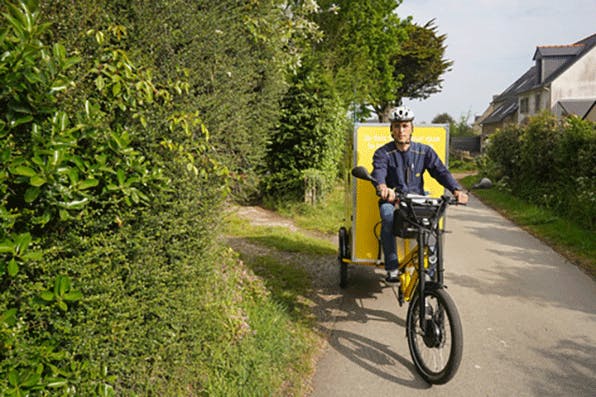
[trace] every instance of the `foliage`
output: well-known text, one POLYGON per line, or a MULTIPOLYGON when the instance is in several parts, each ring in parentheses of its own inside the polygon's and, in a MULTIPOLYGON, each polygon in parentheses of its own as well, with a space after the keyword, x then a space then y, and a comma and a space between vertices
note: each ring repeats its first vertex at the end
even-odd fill
MULTIPOLYGON (((348 41, 324 25, 331 41, 323 41, 316 22, 335 15, 338 6, 307 1, 108 0, 47 2, 2 0, 0 6, 3 16, 0 28, 0 134, 0 358, 0 390, 6 395, 237 395, 244 386, 262 395, 276 394, 293 377, 284 373, 299 365, 309 337, 293 338, 306 330, 290 322, 297 318, 283 310, 295 297, 269 297, 265 286, 217 244, 222 208, 230 184, 236 200, 248 201, 259 195, 259 185, 279 199, 302 196, 305 175, 315 188, 327 191, 335 177, 344 142, 346 102, 368 103, 370 98, 387 98, 400 84, 392 79, 391 56, 404 38, 402 22, 394 15, 395 1, 368 2, 344 1, 341 22, 348 41), (361 29, 370 13, 372 23, 361 29), (352 55, 356 62, 341 64, 352 55)), ((276 296, 283 288, 271 287, 276 296)))
POLYGON ((142 57, 145 63, 154 63, 161 81, 181 79, 189 82, 189 95, 184 98, 184 107, 190 109, 201 108, 202 119, 211 134, 211 143, 219 161, 229 169, 233 196, 238 202, 250 202, 258 197, 259 179, 269 137, 279 117, 278 103, 287 88, 287 73, 298 67, 306 41, 317 34, 316 29, 304 16, 316 10, 311 2, 287 2, 279 0, 240 2, 229 0, 215 2, 206 0, 196 1, 185 0, 148 2, 137 0, 122 9, 118 14, 130 22, 134 46, 142 50, 142 57))
POLYGON ((443 113, 436 116, 432 119, 431 123, 444 124, 449 124, 449 131, 451 137, 455 136, 460 137, 469 137, 478 135, 474 131, 473 127, 468 124, 471 115, 468 111, 468 114, 461 114, 459 120, 457 121, 447 113, 443 113))
MULTIPOLYGON (((114 390, 136 390, 149 376, 126 359, 129 346, 120 351, 105 341, 117 335, 116 329, 141 329, 135 342, 142 352, 150 341, 160 341, 141 324, 156 325, 150 322, 136 321, 134 308, 142 308, 134 289, 114 281, 136 274, 130 266, 137 260, 139 275, 148 276, 149 284, 137 287, 151 294, 163 296, 165 283, 153 281, 144 266, 151 245, 141 238, 146 232, 154 238, 165 238, 162 257, 156 255, 153 270, 158 273, 168 270, 168 264, 180 264, 176 259, 183 250, 173 242, 187 246, 189 241, 179 238, 193 229, 196 253, 204 252, 212 239, 203 227, 152 226, 163 222, 150 222, 165 213, 164 209, 199 208, 188 219, 210 219, 223 193, 220 188, 210 189, 211 180, 223 176, 216 164, 206 153, 205 130, 196 114, 176 112, 172 100, 183 85, 176 82, 164 86, 153 83, 149 70, 137 68, 120 45, 126 29, 118 26, 92 31, 86 54, 94 54, 83 70, 79 59, 67 56, 67 50, 58 43, 49 48, 42 39, 49 26, 41 23, 34 2, 6 3, 0 44, 3 56, 0 60, 1 104, 5 110, 0 123, 2 172, 0 181, 2 234, 0 242, 0 345, 0 389, 10 395, 42 394, 85 395, 113 395, 114 390), (121 297, 122 310, 107 318, 114 297, 121 297), (130 241, 122 231, 129 223, 138 226, 130 241), (181 199, 184 188, 191 191, 195 206, 181 199), (131 373, 143 375, 131 380, 126 375, 131 373), (112 326, 104 328, 105 321, 114 321, 112 326), (154 119, 156 113, 170 117, 154 119), (132 320, 127 327, 122 318, 132 320)), ((173 271, 167 280, 173 286, 188 274, 173 271)), ((173 312, 188 305, 185 301, 172 300, 173 312)), ((158 308, 158 300, 146 300, 151 309, 158 308)), ((118 343, 127 342, 127 334, 118 343)))
POLYGON ((344 135, 347 129, 347 118, 341 114, 342 106, 331 86, 315 65, 304 65, 294 78, 293 83, 282 103, 282 110, 279 126, 273 131, 266 158, 266 164, 269 174, 264 179, 265 186, 264 191, 268 196, 284 200, 288 198, 297 199, 304 197, 308 180, 319 179, 315 182, 322 198, 330 190, 338 174, 337 166, 343 153, 344 135))
POLYGON ((369 0, 365 1, 345 0, 343 1, 320 1, 321 8, 329 11, 316 14, 316 20, 324 34, 324 39, 315 47, 324 67, 329 70, 337 84, 338 91, 344 102, 356 104, 361 113, 356 118, 365 118, 369 116, 365 110, 369 108, 373 108, 380 121, 385 121, 385 114, 389 108, 402 102, 402 98, 426 98, 433 93, 438 92, 442 81, 440 77, 453 63, 444 59, 446 35, 439 35, 433 20, 422 26, 411 23, 411 18, 400 19, 396 11, 401 2, 392 0, 369 0))
POLYGON ((547 114, 541 114, 530 119, 527 125, 519 126, 509 126, 491 136, 482 165, 483 172, 493 178, 506 181, 507 188, 518 196, 559 212, 570 217, 586 227, 593 229, 596 220, 595 207, 596 176, 593 165, 593 160, 596 156, 596 123, 573 117, 560 121, 547 114))
MULTIPOLYGON (((359 1, 353 0, 331 1, 324 0, 319 2, 323 12, 316 15, 315 20, 324 34, 323 40, 315 45, 316 55, 325 69, 329 71, 336 85, 339 95, 345 103, 356 103, 364 112, 369 104, 375 105, 392 101, 396 91, 400 86, 400 80, 394 76, 393 57, 400 49, 407 36, 402 22, 395 12, 398 2, 391 0, 375 0, 359 1)), ((358 118, 369 116, 362 113, 358 118)))
POLYGON ((451 173, 462 172, 477 171, 478 169, 476 159, 457 158, 457 152, 454 156, 450 154, 449 163, 449 169, 451 173))
POLYGON ((461 137, 471 137, 478 135, 474 131, 473 127, 468 124, 468 121, 470 117, 470 112, 466 115, 462 114, 457 122, 450 123, 450 136, 461 137))
POLYGON ((455 123, 455 120, 447 113, 442 113, 437 115, 432 119, 431 123, 442 124, 450 124, 455 123))
POLYGON ((395 55, 392 63, 394 78, 402 83, 394 95, 393 102, 400 103, 402 98, 419 99, 426 99, 432 94, 440 92, 442 81, 441 75, 450 70, 454 62, 444 59, 446 48, 445 42, 447 35, 438 33, 434 18, 422 26, 415 24, 408 24, 406 30, 408 39, 403 44, 401 51, 395 55))

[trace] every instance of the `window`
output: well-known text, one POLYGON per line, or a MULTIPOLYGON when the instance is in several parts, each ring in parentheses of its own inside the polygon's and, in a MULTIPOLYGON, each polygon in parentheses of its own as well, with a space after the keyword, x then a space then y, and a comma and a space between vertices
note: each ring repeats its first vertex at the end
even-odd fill
POLYGON ((524 114, 528 113, 529 109, 529 99, 527 98, 521 98, 519 107, 520 109, 520 113, 524 114))
POLYGON ((536 94, 534 98, 534 113, 538 113, 541 109, 541 96, 540 94, 536 94))

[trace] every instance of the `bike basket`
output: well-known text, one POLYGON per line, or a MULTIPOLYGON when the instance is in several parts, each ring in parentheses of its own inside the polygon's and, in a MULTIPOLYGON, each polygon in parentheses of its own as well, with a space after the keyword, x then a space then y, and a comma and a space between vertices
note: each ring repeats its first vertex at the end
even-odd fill
POLYGON ((408 204, 402 202, 394 211, 393 232, 396 236, 406 239, 416 238, 418 228, 415 224, 425 224, 433 218, 440 207, 436 205, 423 204, 412 202, 408 204))
POLYGON ((416 238, 417 233, 410 221, 407 213, 407 209, 401 208, 399 207, 394 210, 393 229, 393 234, 401 238, 406 239, 416 238))

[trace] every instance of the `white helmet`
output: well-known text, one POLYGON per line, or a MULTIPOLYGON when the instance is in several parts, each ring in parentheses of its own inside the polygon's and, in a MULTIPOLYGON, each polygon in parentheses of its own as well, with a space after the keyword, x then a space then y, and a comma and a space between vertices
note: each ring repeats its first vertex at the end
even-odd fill
POLYGON ((407 121, 413 121, 414 117, 414 113, 412 110, 405 106, 401 106, 391 109, 389 118, 391 122, 398 121, 396 122, 407 121))

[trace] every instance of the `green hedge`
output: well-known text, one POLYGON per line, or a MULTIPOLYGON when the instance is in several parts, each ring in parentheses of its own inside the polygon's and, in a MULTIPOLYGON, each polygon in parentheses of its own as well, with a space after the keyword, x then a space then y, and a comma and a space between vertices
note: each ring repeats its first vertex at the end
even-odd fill
POLYGON ((225 169, 210 155, 206 129, 195 112, 186 112, 177 106, 176 97, 184 94, 184 82, 154 83, 149 69, 136 67, 125 50, 125 30, 118 25, 84 32, 89 43, 84 58, 69 56, 65 46, 44 44, 50 26, 40 23, 35 1, 18 3, 2 2, 4 14, 0 35, 0 106, 4 111, 0 116, 0 223, 0 390, 2 395, 146 395, 163 390, 177 394, 190 387, 200 390, 206 385, 207 370, 202 368, 200 334, 227 335, 225 312, 218 326, 211 327, 208 293, 228 290, 231 285, 217 285, 213 263, 219 209, 226 192, 225 169))
POLYGON ((337 95, 318 67, 306 63, 293 78, 291 86, 282 102, 282 111, 279 124, 273 132, 267 149, 266 166, 268 173, 263 179, 263 191, 272 201, 295 200, 303 200, 306 189, 313 189, 321 198, 331 190, 338 176, 339 166, 345 146, 345 137, 348 131, 349 121, 337 95))
POLYGON ((593 230, 596 224, 596 172, 593 161, 596 157, 596 123, 572 117, 559 121, 547 113, 531 118, 525 126, 509 126, 492 135, 487 145, 483 168, 484 173, 499 181, 500 186, 508 188, 515 195, 538 204, 555 210, 564 215, 593 230))

